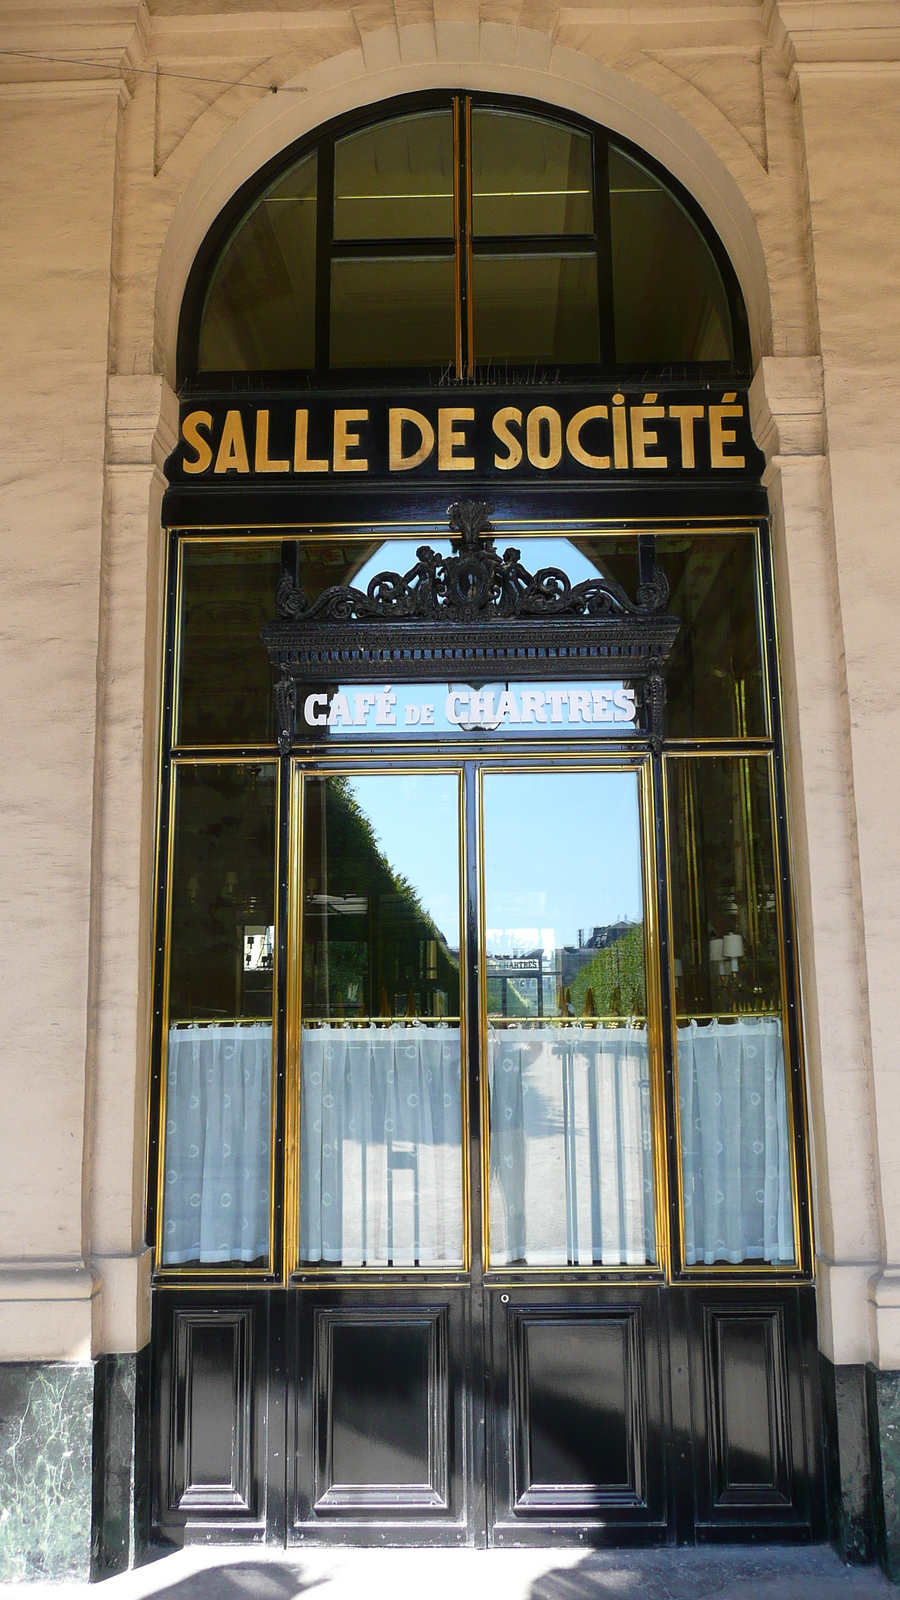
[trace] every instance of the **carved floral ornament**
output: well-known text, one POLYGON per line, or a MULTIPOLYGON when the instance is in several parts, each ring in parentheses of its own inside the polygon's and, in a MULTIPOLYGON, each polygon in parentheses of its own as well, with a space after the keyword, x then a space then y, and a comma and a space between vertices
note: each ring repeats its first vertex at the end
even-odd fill
POLYGON ((630 678, 643 682, 647 738, 655 749, 661 744, 665 664, 678 631, 679 619, 665 612, 669 589, 664 575, 656 566, 633 600, 613 578, 599 575, 574 585, 560 568, 546 567, 532 574, 523 566, 519 548, 496 551, 488 504, 463 500, 448 507, 449 528, 456 537, 451 555, 440 555, 425 544, 416 549, 416 564, 404 574, 386 571, 373 576, 365 591, 346 584, 328 588, 312 602, 290 577, 283 577, 277 589, 278 617, 260 630, 278 679, 274 687, 280 751, 287 754, 294 742, 297 686, 333 682, 433 681, 552 680, 630 678))

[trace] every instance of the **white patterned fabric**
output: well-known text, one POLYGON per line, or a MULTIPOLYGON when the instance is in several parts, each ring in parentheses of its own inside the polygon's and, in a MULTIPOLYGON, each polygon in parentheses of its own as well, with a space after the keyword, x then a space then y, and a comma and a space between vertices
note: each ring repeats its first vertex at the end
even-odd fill
POLYGON ((684 1201, 685 1257, 688 1265, 761 1260, 773 1263, 794 1262, 791 1172, 781 1020, 777 1018, 739 1019, 733 1022, 690 1023, 678 1030, 678 1062, 684 1201))
POLYGON ((491 1151, 491 1260, 494 1265, 522 1262, 541 1265, 641 1265, 655 1260, 654 1193, 647 1029, 634 1026, 550 1026, 491 1029, 489 1040, 491 1151))
POLYGON ((463 1257, 460 1043, 458 1026, 419 1024, 349 1027, 328 1025, 301 1030, 300 1191, 300 1254, 302 1261, 363 1265, 461 1265, 463 1257))
POLYGON ((162 1264, 248 1262, 269 1257, 272 1028, 269 1024, 171 1027, 168 1037, 162 1264))

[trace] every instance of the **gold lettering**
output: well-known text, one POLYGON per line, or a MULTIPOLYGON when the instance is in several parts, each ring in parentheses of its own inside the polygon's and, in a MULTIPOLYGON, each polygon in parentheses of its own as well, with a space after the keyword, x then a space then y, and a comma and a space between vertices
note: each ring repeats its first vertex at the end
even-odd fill
POLYGON ((455 422, 474 421, 475 413, 473 408, 450 408, 440 407, 438 413, 438 471, 457 470, 475 470, 475 459, 471 456, 462 456, 455 453, 457 449, 467 447, 468 442, 464 432, 454 427, 455 422))
POLYGON ((429 420, 422 414, 415 410, 399 407, 389 409, 389 471, 406 471, 417 467, 431 455, 435 441, 434 429, 429 420), (420 440, 418 448, 410 456, 404 456, 402 433, 404 422, 419 430, 420 440))
POLYGON ((182 464, 184 472, 188 474, 198 474, 206 471, 212 462, 213 453, 209 442, 201 436, 198 430, 202 427, 209 432, 212 426, 212 415, 204 411, 196 411, 189 414, 182 423, 182 436, 186 444, 197 453, 195 459, 185 457, 182 464))
POLYGON ((241 415, 238 410, 228 410, 225 421, 214 468, 215 473, 224 473, 230 470, 235 470, 241 473, 249 473, 250 469, 241 415))
POLYGON ((532 409, 527 416, 526 435, 528 459, 532 465, 542 470, 548 470, 558 465, 562 454, 562 437, 561 420, 559 414, 554 408, 547 406, 540 406, 532 409), (548 430, 548 447, 546 453, 543 452, 541 442, 541 423, 546 423, 548 430))
POLYGON ((631 432, 633 464, 634 468, 666 468, 668 464, 667 457, 659 455, 647 456, 647 447, 658 444, 658 432, 646 429, 646 420, 665 416, 665 407, 655 404, 658 396, 654 393, 644 394, 644 404, 630 408, 631 432))
POLYGON ((704 406, 672 405, 669 409, 669 417, 679 421, 681 440, 681 466, 686 469, 695 469, 695 442, 694 425, 696 420, 701 420, 704 414, 704 406))
POLYGON ((624 396, 620 393, 613 395, 613 410, 612 414, 614 457, 614 468, 619 469, 627 469, 629 465, 627 430, 627 417, 624 408, 624 396))
POLYGON ((334 471, 363 472, 368 471, 368 459, 363 457, 348 457, 348 450, 358 448, 360 444, 359 431, 347 425, 351 423, 368 421, 370 412, 366 409, 336 409, 334 413, 334 444, 333 461, 334 471))
POLYGON ((571 418, 566 431, 566 443, 570 455, 581 464, 596 470, 610 469, 610 456, 596 456, 588 452, 581 443, 581 430, 591 419, 608 419, 608 407, 604 405, 597 405, 580 410, 571 418))
POLYGON ((522 462, 523 450, 520 440, 512 433, 510 424, 514 423, 521 427, 522 421, 522 412, 518 408, 510 406, 500 409, 494 416, 492 425, 495 436, 507 450, 507 456, 494 455, 494 464, 496 468, 506 471, 514 469, 522 462))
POLYGON ((736 443, 736 430, 723 428, 724 418, 739 417, 743 415, 743 405, 726 403, 735 400, 735 394, 730 394, 723 397, 724 404, 709 407, 711 467, 740 469, 745 466, 745 457, 741 455, 725 455, 724 445, 736 443))
POLYGON ((287 472, 291 469, 289 459, 270 459, 268 454, 269 418, 269 411, 265 408, 257 412, 256 423, 255 458, 255 471, 259 473, 276 473, 287 472))
POLYGON ((297 409, 295 415, 295 435, 293 467, 295 472, 329 472, 329 463, 327 459, 308 459, 308 429, 309 413, 307 409, 297 409))

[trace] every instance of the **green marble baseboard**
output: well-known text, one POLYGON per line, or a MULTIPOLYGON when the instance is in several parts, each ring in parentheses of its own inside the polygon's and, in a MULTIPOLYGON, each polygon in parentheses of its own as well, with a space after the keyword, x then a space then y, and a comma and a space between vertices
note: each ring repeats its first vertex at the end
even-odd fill
POLYGON ((16 1363, 0 1365, 0 1581, 87 1579, 90 1574, 92 1506, 94 1365, 16 1363))

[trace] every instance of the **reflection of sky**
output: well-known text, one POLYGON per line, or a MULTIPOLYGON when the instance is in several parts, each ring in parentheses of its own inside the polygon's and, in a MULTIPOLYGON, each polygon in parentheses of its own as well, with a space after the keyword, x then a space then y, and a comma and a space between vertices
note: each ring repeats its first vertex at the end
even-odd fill
MULTIPOLYGON (((510 546, 520 549, 523 565, 532 573, 547 565, 560 567, 574 584, 597 575, 598 569, 565 538, 526 537, 522 534, 501 532, 495 535, 495 548, 501 555, 510 546)), ((354 586, 364 590, 375 575, 384 571, 407 572, 416 562, 415 551, 420 544, 426 544, 443 556, 451 553, 450 541, 425 535, 421 538, 385 541, 376 552, 360 569, 353 580, 354 586)))
POLYGON ((372 825, 382 851, 395 873, 406 878, 452 949, 459 949, 459 783, 456 775, 437 773, 433 774, 399 774, 355 775, 347 780, 355 798, 372 825))
POLYGON ((642 917, 642 898, 638 780, 634 773, 543 773, 486 775, 484 781, 486 931, 489 954, 524 952, 542 945, 547 954, 564 945, 577 945, 579 928, 587 939, 594 926, 604 926, 623 918, 635 921, 642 917))
MULTIPOLYGON (((486 921, 488 951, 493 954, 522 952, 543 945, 548 954, 562 945, 577 945, 579 928, 587 939, 593 927, 642 917, 642 897, 638 781, 634 773, 488 773, 484 780, 486 921)), ((355 775, 348 781, 394 871, 407 878, 452 948, 458 947, 458 784, 453 774, 355 775)))

